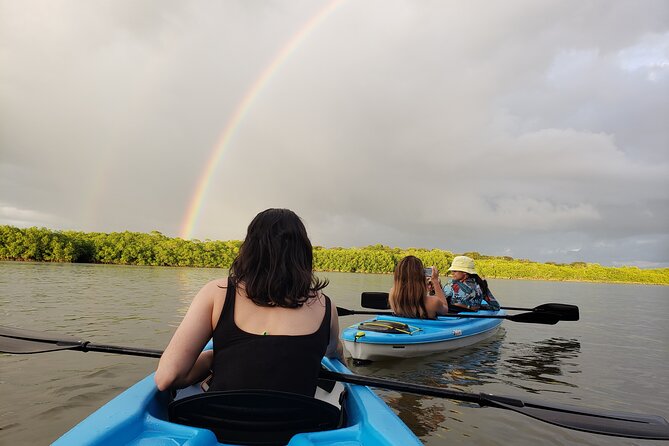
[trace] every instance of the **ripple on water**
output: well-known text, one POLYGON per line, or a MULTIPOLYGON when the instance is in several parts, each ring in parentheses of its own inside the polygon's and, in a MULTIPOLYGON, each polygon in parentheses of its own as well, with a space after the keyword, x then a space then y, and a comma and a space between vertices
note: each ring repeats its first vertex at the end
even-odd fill
POLYGON ((101 400, 106 400, 110 398, 121 390, 121 388, 117 386, 105 386, 105 387, 97 390, 89 388, 86 392, 81 393, 77 393, 67 396, 67 392, 57 392, 63 394, 58 401, 58 404, 45 404, 46 408, 40 411, 38 415, 51 416, 66 412, 71 409, 77 407, 87 408, 91 406, 91 403, 95 403, 101 400))

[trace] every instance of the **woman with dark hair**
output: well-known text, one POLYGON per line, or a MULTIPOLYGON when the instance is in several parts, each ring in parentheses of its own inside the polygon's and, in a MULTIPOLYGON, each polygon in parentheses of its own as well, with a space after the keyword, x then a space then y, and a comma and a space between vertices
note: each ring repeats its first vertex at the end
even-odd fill
POLYGON ((315 392, 322 356, 343 358, 336 310, 332 306, 330 299, 321 291, 329 283, 315 278, 312 267, 313 261, 312 246, 302 222, 296 214, 286 209, 269 209, 258 214, 249 225, 246 237, 230 269, 229 277, 210 282, 199 291, 161 358, 155 376, 157 389, 182 388, 202 380, 213 372, 209 390, 263 389, 289 392, 313 396, 315 392), (209 338, 213 338, 213 350, 202 351, 209 338))
POLYGON ((433 266, 428 276, 421 260, 414 256, 409 255, 403 258, 396 266, 394 272, 394 283, 389 293, 389 303, 394 314, 403 317, 434 319, 438 315, 448 313, 448 307, 447 301, 439 282, 438 269, 433 266), (433 284, 434 295, 430 294, 429 283, 433 284))
POLYGON ((482 278, 478 275, 473 258, 465 256, 455 256, 449 269, 452 277, 444 286, 443 291, 449 302, 449 308, 452 313, 464 311, 476 311, 483 309, 496 311, 500 309, 500 305, 494 297, 489 288, 486 280, 482 278))

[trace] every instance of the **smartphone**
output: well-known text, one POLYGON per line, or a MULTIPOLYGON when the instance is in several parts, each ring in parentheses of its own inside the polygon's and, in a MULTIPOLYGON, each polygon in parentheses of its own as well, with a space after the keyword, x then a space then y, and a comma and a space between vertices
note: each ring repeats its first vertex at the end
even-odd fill
POLYGON ((433 272, 433 268, 431 267, 427 268, 424 268, 424 275, 427 277, 431 277, 433 272))

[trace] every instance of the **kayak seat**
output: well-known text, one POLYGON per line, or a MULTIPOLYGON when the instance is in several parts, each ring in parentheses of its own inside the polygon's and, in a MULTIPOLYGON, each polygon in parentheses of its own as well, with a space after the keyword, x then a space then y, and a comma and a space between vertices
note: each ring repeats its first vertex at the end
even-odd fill
POLYGON ((234 391, 214 391, 202 393, 171 402, 168 407, 168 417, 171 422, 208 429, 214 432, 219 442, 238 445, 285 445, 293 435, 303 432, 313 432, 337 429, 343 425, 343 412, 333 405, 311 397, 279 391, 259 390, 236 390, 234 391))

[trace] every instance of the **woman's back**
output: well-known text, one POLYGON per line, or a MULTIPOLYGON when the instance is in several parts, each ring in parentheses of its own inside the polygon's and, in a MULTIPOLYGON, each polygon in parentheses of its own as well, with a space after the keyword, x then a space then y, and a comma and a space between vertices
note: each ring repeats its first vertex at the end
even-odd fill
POLYGON ((325 298, 322 294, 309 300, 299 308, 267 307, 262 307, 255 304, 246 295, 245 289, 241 285, 237 290, 237 295, 234 319, 237 326, 245 332, 257 334, 267 333, 273 335, 303 335, 315 332, 320 325, 325 313, 325 298))
POLYGON ((213 379, 210 385, 210 390, 264 389, 298 393, 310 396, 314 394, 320 367, 320 360, 325 354, 330 338, 331 303, 326 296, 311 298, 301 308, 259 307, 246 296, 242 286, 236 288, 229 283, 220 317, 213 332, 214 348, 213 379))
MULTIPOLYGON (((392 311, 398 316, 414 318, 426 318, 433 319, 439 314, 445 314, 448 310, 445 298, 441 289, 436 297, 428 295, 427 282, 428 278, 425 274, 425 270, 420 259, 411 255, 403 258, 397 265, 394 272, 394 284, 389 293, 389 301, 392 311)), ((432 266, 429 279, 438 282, 438 270, 432 266)))
POLYGON ((303 224, 296 214, 286 209, 269 209, 258 214, 249 225, 246 236, 230 269, 230 278, 210 282, 198 292, 162 356, 154 378, 159 390, 184 387, 204 379, 211 369, 215 370, 212 388, 225 389, 273 389, 313 395, 322 357, 342 357, 343 349, 338 337, 339 332, 336 312, 331 311, 331 301, 320 292, 329 282, 319 280, 313 273, 313 249, 303 224), (201 351, 212 336, 214 340, 214 350, 201 351))

